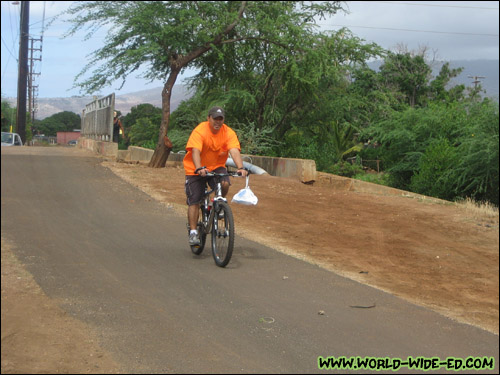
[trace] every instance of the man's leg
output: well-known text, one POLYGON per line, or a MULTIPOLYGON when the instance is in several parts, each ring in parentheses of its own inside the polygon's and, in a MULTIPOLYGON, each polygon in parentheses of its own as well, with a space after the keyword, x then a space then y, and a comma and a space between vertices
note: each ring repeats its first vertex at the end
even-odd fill
POLYGON ((188 208, 188 221, 191 230, 197 230, 197 226, 199 213, 199 204, 195 204, 193 205, 189 205, 188 208))
POLYGON ((229 190, 230 184, 230 183, 226 181, 222 181, 221 184, 222 191, 222 196, 225 198, 227 195, 229 190))
POLYGON ((188 222, 190 229, 189 240, 190 246, 195 246, 200 244, 199 233, 197 233, 197 227, 199 212, 199 203, 202 197, 204 189, 205 181, 197 176, 186 176, 185 189, 186 194, 187 198, 188 210, 188 222))
POLYGON ((196 246, 200 245, 200 233, 198 233, 197 228, 199 204, 194 204, 196 205, 190 205, 188 208, 188 220, 190 228, 189 239, 189 244, 192 246, 196 246))

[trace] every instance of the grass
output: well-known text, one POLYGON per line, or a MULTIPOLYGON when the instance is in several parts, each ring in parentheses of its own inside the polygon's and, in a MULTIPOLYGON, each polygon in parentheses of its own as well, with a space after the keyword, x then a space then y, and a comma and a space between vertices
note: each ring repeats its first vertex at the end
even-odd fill
POLYGON ((488 202, 477 202, 469 198, 465 199, 456 203, 465 210, 467 216, 475 220, 484 220, 490 223, 498 225, 499 221, 499 209, 495 206, 488 202))
MULTIPOLYGON (((499 226, 499 208, 489 202, 477 202, 470 198, 466 198, 455 203, 464 210, 467 217, 476 221, 486 222, 495 226, 499 226)), ((364 181, 386 186, 390 186, 389 181, 389 174, 385 173, 357 173, 353 178, 364 181)))
POLYGON ((354 174, 353 178, 359 180, 386 186, 389 186, 389 175, 384 173, 359 173, 355 175, 354 174))

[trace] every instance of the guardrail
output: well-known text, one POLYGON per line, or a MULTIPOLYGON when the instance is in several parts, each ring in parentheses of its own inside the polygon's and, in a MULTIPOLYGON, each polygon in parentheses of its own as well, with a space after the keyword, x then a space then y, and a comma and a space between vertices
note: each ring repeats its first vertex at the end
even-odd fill
POLYGON ((103 98, 97 99, 86 105, 85 109, 82 112, 81 132, 81 136, 90 139, 102 141, 111 142, 113 137, 113 115, 115 104, 115 95, 114 93, 103 98))
MULTIPOLYGON (((359 180, 321 172, 317 172, 314 160, 266 157, 262 156, 251 156, 253 164, 265 169, 272 176, 297 179, 305 183, 311 183, 315 181, 317 185, 323 186, 327 186, 340 191, 350 191, 378 195, 390 195, 407 197, 433 203, 446 204, 451 204, 451 202, 389 187, 359 180)), ((146 148, 131 146, 126 151, 122 150, 118 151, 118 147, 116 143, 94 141, 89 139, 80 138, 77 146, 89 149, 104 156, 113 157, 119 160, 146 163, 150 161, 154 151, 146 148)), ((170 153, 167 164, 182 166, 182 160, 186 154, 170 153)))

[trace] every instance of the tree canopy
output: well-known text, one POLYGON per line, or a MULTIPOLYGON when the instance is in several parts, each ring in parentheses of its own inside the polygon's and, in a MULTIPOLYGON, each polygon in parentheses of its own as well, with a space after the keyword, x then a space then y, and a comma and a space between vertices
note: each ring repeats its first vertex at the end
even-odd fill
POLYGON ((390 186, 448 199, 469 196, 498 203, 498 104, 480 97, 480 87, 467 91, 463 85, 451 87, 451 79, 459 74, 462 69, 451 69, 446 62, 435 78, 424 50, 417 53, 405 51, 390 52, 361 40, 346 29, 333 32, 318 32, 315 25, 318 20, 342 10, 341 2, 78 2, 68 10, 73 24, 70 34, 86 26, 90 37, 102 26, 109 32, 104 47, 93 52, 92 58, 74 83, 88 93, 97 91, 118 79, 124 82, 130 74, 147 67, 143 77, 165 81, 160 112, 146 106, 139 106, 123 119, 129 142, 156 149, 149 166, 163 167, 170 151, 183 149, 192 127, 205 119, 209 108, 214 105, 225 106, 226 122, 237 131, 244 152, 276 156, 315 159, 318 170, 349 175, 361 171, 361 160, 378 160, 390 186), (170 94, 180 72, 188 68, 196 69, 198 73, 190 82, 194 95, 170 115, 170 94), (369 69, 366 61, 380 57, 384 60, 379 71, 369 69), (351 166, 346 160, 355 156, 360 164, 351 166))
POLYGON ((6 132, 10 132, 10 128, 11 126, 15 127, 16 117, 16 109, 12 107, 8 101, 2 99, 1 104, 1 131, 6 132))
POLYGON ((46 118, 42 120, 36 120, 33 126, 33 130, 35 134, 43 134, 47 136, 56 136, 58 131, 72 131, 75 129, 81 129, 81 119, 80 115, 74 113, 69 111, 64 111, 55 114, 46 118))
POLYGON ((129 1, 125 2, 79 1, 69 8, 66 13, 71 16, 70 21, 73 25, 67 35, 71 35, 86 26, 89 38, 102 27, 108 28, 104 47, 93 52, 91 60, 77 77, 76 85, 88 93, 93 93, 120 78, 124 83, 128 75, 147 65, 145 78, 165 81, 162 96, 162 117, 157 147, 150 163, 152 167, 163 167, 172 146, 167 134, 170 117, 170 100, 172 88, 180 72, 187 68, 195 68, 212 75, 219 71, 236 71, 240 66, 226 46, 237 45, 255 53, 264 51, 267 46, 274 46, 279 49, 278 55, 287 60, 293 59, 296 54, 311 45, 316 22, 326 16, 332 15, 341 10, 341 1, 323 2, 255 1, 246 2, 218 1, 197 2, 189 1, 129 1), (93 69, 90 78, 83 78, 89 69, 93 69))

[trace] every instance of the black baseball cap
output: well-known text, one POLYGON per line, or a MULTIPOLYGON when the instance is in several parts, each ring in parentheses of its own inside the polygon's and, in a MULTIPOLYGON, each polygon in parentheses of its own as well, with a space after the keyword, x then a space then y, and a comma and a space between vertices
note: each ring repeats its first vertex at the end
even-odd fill
POLYGON ((216 106, 210 109, 208 115, 213 118, 222 117, 224 118, 225 116, 224 110, 220 107, 216 106))

